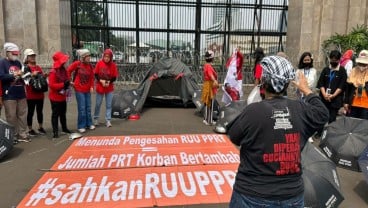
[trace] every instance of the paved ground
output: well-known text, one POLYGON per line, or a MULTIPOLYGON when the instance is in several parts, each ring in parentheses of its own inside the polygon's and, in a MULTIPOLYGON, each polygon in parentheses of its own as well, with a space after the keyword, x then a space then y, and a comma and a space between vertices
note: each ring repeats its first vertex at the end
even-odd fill
MULTIPOLYGON (((14 150, 8 155, 0 161, 0 171, 1 175, 0 182, 0 208, 15 207, 45 172, 41 169, 49 169, 54 163, 68 147, 72 143, 68 139, 67 135, 62 136, 56 140, 51 140, 50 109, 49 100, 45 100, 45 127, 48 132, 48 136, 40 136, 33 139, 31 143, 21 143, 15 146, 14 150)), ((194 114, 195 109, 191 108, 145 108, 140 120, 136 121, 122 120, 112 120, 113 128, 107 128, 103 126, 99 126, 96 130, 87 132, 90 135, 132 135, 155 134, 170 134, 193 133, 213 133, 212 127, 206 126, 202 124, 202 119, 194 114)), ((338 168, 338 172, 340 177, 342 189, 345 199, 339 207, 343 208, 360 207, 358 208, 368 207, 368 184, 364 181, 362 173, 338 168)), ((68 106, 68 113, 67 115, 69 128, 75 130, 77 113, 75 100, 68 106)), ((212 205, 207 207, 227 207, 227 205, 212 205)), ((195 206, 199 208, 205 206, 195 206)), ((103 110, 100 115, 103 115, 103 110)))

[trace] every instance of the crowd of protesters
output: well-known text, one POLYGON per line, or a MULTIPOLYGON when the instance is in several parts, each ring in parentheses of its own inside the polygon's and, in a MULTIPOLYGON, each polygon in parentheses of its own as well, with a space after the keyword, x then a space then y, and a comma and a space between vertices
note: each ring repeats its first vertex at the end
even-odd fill
POLYGON ((59 138, 59 120, 61 125, 61 133, 68 134, 72 134, 67 125, 67 119, 66 115, 68 102, 71 98, 73 90, 78 104, 78 117, 77 128, 78 132, 83 133, 87 131, 85 129, 94 130, 95 126, 99 124, 99 113, 104 95, 106 99, 106 107, 105 124, 108 128, 112 126, 111 122, 112 94, 114 90, 114 82, 118 75, 117 67, 113 61, 113 53, 111 49, 106 49, 102 58, 94 67, 90 62, 90 51, 87 49, 79 49, 77 52, 79 59, 75 61, 68 66, 69 56, 61 51, 57 51, 52 55, 53 62, 51 70, 46 73, 36 62, 36 53, 33 49, 28 48, 23 51, 23 62, 20 61, 21 52, 18 46, 14 43, 6 42, 4 46, 5 57, 0 58, 0 110, 4 106, 6 121, 14 127, 14 144, 21 142, 31 142, 31 137, 48 134, 43 126, 44 120, 43 110, 44 106, 45 93, 47 93, 51 104, 51 110, 52 138, 59 138), (96 99, 95 111, 92 118, 91 99, 91 95, 95 90, 97 94, 96 99), (35 111, 38 124, 37 128, 33 128, 33 118, 35 111))

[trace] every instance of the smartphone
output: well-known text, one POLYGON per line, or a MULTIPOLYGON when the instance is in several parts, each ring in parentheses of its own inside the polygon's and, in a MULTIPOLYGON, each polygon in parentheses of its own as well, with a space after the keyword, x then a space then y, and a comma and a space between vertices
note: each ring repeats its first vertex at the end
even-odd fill
POLYGON ((326 94, 329 95, 331 94, 331 89, 329 88, 326 89, 326 94))

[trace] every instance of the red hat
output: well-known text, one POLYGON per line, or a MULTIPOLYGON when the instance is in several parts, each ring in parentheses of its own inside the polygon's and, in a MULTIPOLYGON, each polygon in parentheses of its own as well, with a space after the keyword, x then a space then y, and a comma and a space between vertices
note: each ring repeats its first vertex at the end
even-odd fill
POLYGON ((53 64, 53 68, 59 68, 68 61, 69 57, 69 56, 65 54, 60 51, 58 51, 54 53, 53 57, 52 57, 54 62, 53 64))

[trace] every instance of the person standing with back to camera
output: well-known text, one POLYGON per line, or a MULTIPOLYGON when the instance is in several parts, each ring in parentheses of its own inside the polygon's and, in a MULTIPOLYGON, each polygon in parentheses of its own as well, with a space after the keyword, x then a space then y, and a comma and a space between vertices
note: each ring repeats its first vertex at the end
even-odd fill
POLYGON ((214 103, 216 96, 217 91, 219 86, 217 78, 217 73, 211 64, 213 62, 214 58, 214 52, 210 50, 205 53, 205 60, 206 62, 203 67, 203 78, 204 80, 202 90, 201 100, 204 104, 205 108, 204 117, 203 123, 207 125, 213 125, 214 123, 213 119, 214 103))
POLYGON ((62 132, 68 134, 72 133, 67 127, 66 113, 67 111, 67 104, 66 100, 67 98, 66 91, 69 90, 70 85, 70 81, 67 75, 66 66, 65 66, 69 59, 69 56, 59 51, 58 51, 53 54, 53 67, 50 72, 49 77, 49 97, 51 105, 52 114, 51 116, 51 120, 53 131, 53 139, 59 138, 58 120, 60 119, 61 126, 62 128, 62 132))
POLYGON ((301 151, 306 143, 308 138, 313 135, 316 130, 322 127, 328 120, 328 112, 318 96, 312 93, 308 86, 305 76, 301 73, 298 74, 299 82, 292 82, 305 96, 305 102, 289 99, 283 96, 283 92, 288 88, 289 82, 295 78, 295 71, 290 62, 283 58, 278 56, 270 56, 262 59, 261 63, 263 71, 261 81, 265 91, 265 99, 260 102, 248 105, 235 120, 228 125, 228 134, 231 141, 236 145, 240 146, 240 164, 237 172, 229 208, 281 207, 285 207, 304 208, 304 185, 302 176, 301 157, 301 151), (293 156, 291 160, 283 161, 273 159, 284 153, 284 150, 278 150, 277 145, 287 145, 295 147, 290 150, 289 154, 293 156), (289 165, 282 165, 286 161, 289 165))
POLYGON ((105 95, 105 102, 106 108, 105 117, 106 123, 106 127, 110 127, 112 126, 111 122, 112 102, 114 87, 114 82, 118 76, 118 72, 116 64, 113 61, 113 51, 110 49, 106 49, 103 54, 103 56, 101 60, 97 62, 94 72, 97 81, 96 86, 96 102, 94 116, 94 124, 95 126, 99 125, 99 120, 98 122, 100 112, 101 104, 105 95))

